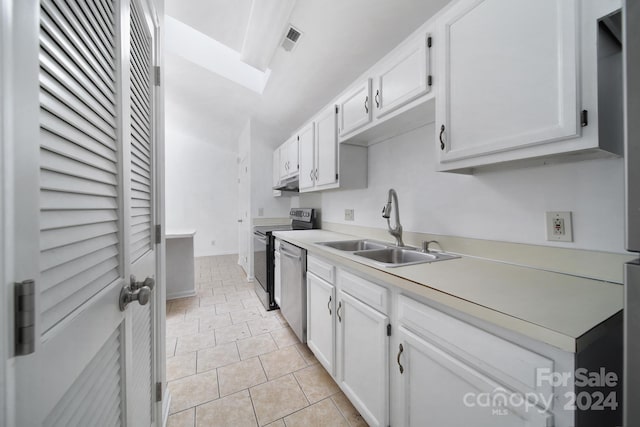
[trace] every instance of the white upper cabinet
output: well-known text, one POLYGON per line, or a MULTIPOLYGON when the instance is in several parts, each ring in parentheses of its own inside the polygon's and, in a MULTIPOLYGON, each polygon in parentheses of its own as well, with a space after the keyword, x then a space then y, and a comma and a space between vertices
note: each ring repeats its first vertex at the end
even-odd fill
POLYGON ((315 144, 313 132, 313 122, 310 127, 306 128, 302 133, 299 143, 299 185, 299 190, 306 190, 314 187, 315 181, 315 144))
POLYGON ((429 60, 428 49, 431 45, 431 36, 427 35, 413 39, 395 49, 389 57, 384 60, 375 79, 373 96, 375 108, 375 117, 380 118, 430 91, 431 87, 431 79, 429 73, 429 60))
POLYGON ((339 132, 340 136, 346 135, 356 130, 369 123, 372 119, 371 88, 371 79, 368 78, 358 84, 338 101, 338 110, 339 132))
POLYGON ((291 138, 286 142, 281 145, 278 149, 279 153, 279 160, 280 180, 289 178, 298 175, 298 140, 296 135, 291 138))
POLYGON ((338 179, 337 170, 338 154, 337 150, 338 146, 337 137, 337 118, 335 106, 331 105, 316 118, 316 165, 315 182, 316 186, 320 186, 337 183, 338 179))
MULTIPOLYGON (((462 0, 437 20, 437 34, 441 46, 437 54, 439 89, 436 99, 436 142, 440 156, 441 170, 447 170, 449 162, 511 151, 579 136, 580 132, 578 78, 579 43, 577 37, 577 6, 575 0, 551 1, 501 0, 462 0)), ((471 165, 496 162, 489 159, 468 163, 471 165)), ((523 158, 530 154, 522 153, 523 158)))
POLYGON ((273 187, 275 187, 279 185, 280 179, 280 149, 275 149, 273 155, 273 174, 272 183, 273 187))

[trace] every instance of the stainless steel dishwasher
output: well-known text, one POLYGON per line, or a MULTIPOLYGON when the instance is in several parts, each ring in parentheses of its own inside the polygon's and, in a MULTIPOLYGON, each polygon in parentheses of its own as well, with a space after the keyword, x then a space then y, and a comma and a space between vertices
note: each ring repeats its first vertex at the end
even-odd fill
POLYGON ((307 320, 306 305, 306 250, 302 249, 287 242, 283 241, 280 246, 281 262, 281 302, 280 306, 282 314, 294 332, 302 342, 306 342, 306 324, 307 320))

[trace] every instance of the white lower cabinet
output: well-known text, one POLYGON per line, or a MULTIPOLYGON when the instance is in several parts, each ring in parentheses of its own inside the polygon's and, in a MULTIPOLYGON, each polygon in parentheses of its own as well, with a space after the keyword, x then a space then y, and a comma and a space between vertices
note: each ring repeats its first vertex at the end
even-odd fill
POLYGON ((398 332, 399 346, 395 349, 397 356, 393 367, 401 376, 401 387, 398 394, 392 398, 399 399, 396 425, 421 427, 426 426, 451 427, 465 426, 484 427, 547 427, 552 425, 552 416, 542 409, 526 405, 517 398, 511 400, 512 392, 498 384, 473 366, 468 364, 445 351, 437 345, 415 334, 400 326, 398 332))
POLYGON ((388 317, 339 289, 338 293, 337 324, 338 352, 338 371, 337 380, 340 387, 370 426, 388 426, 389 354, 389 338, 386 331, 390 321, 388 317))
POLYGON ((335 320, 335 287, 331 284, 308 271, 307 276, 307 344, 323 367, 333 376, 335 373, 335 336, 334 332, 335 328, 334 324, 335 320))
POLYGON ((404 291, 392 285, 375 283, 309 254, 307 262, 308 346, 370 426, 460 427, 600 427, 606 425, 622 425, 618 403, 622 388, 615 384, 601 389, 574 383, 573 376, 577 369, 587 369, 591 372, 621 373, 622 360, 616 356, 622 343, 621 316, 615 316, 602 325, 598 335, 584 335, 585 345, 576 353, 565 351, 451 309, 404 291), (596 399, 602 391, 608 400, 601 411, 574 407, 584 404, 585 399, 596 399), (556 375, 563 375, 563 383, 555 383, 556 375))

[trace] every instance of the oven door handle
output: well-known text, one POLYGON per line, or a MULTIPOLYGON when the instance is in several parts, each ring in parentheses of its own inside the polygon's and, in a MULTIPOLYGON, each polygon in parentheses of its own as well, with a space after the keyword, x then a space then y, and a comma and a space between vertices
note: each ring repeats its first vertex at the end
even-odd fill
POLYGON ((299 261, 301 260, 301 256, 287 251, 286 249, 285 251, 281 245, 280 250, 281 255, 285 255, 287 257, 295 259, 299 261))
POLYGON ((267 243, 267 239, 261 235, 257 233, 254 233, 254 238, 258 240, 262 243, 265 244, 267 243))

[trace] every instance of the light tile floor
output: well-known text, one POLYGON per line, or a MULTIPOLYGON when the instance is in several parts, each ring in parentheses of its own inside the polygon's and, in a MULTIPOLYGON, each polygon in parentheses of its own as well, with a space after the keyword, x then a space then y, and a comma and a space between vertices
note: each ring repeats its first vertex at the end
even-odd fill
POLYGON ((185 427, 302 426, 368 426, 305 344, 301 344, 278 310, 268 312, 264 310, 253 289, 253 283, 247 283, 245 274, 237 264, 237 255, 196 258, 196 278, 197 296, 169 301, 167 305, 167 381, 172 396, 168 427, 185 427))

